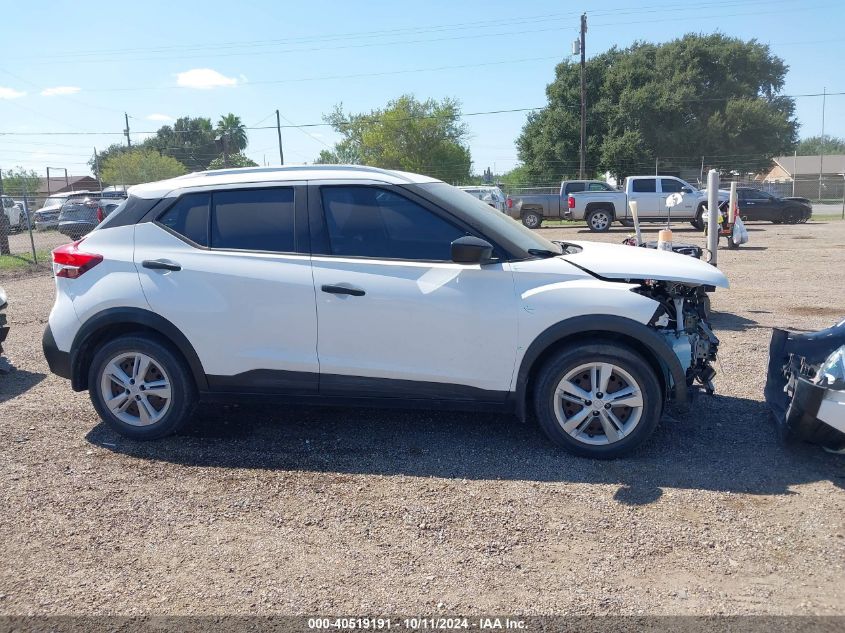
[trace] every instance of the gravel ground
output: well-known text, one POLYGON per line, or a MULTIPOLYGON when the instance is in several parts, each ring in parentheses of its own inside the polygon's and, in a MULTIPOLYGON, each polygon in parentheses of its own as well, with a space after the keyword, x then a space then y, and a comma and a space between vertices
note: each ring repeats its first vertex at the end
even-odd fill
MULTIPOLYGON (((547 614, 845 614, 845 459, 809 446, 787 447, 777 441, 761 398, 771 326, 811 330, 827 326, 845 316, 845 221, 794 226, 751 225, 751 243, 736 252, 719 251, 720 263, 733 288, 714 294, 715 325, 722 342, 716 397, 700 397, 690 415, 667 416, 648 445, 629 458, 606 463, 574 458, 551 447, 534 426, 487 414, 255 407, 202 407, 186 434, 154 443, 135 443, 112 434, 97 418, 85 395, 72 393, 67 382, 48 374, 39 343, 54 293, 50 276, 7 279, 12 327, 7 352, 19 370, 0 381, 0 614, 96 614, 399 613, 416 615, 498 613, 547 614)), ((598 238, 582 228, 540 229, 551 238, 621 240, 628 231, 619 229, 598 238)), ((701 242, 701 235, 681 229, 677 238, 701 242)))

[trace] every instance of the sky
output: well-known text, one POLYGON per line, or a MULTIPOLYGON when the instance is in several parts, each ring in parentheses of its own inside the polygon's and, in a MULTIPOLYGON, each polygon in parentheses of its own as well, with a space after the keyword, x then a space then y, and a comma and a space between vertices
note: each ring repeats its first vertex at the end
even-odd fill
MULTIPOLYGON (((324 2, 188 0, 46 1, 18 4, 4 15, 0 52, 0 169, 22 166, 44 174, 46 166, 68 169, 71 175, 85 175, 94 149, 123 141, 124 112, 128 114, 132 142, 139 142, 179 116, 206 116, 215 121, 232 111, 250 128, 247 155, 260 164, 279 164, 274 110, 279 109, 283 126, 319 124, 337 103, 350 112, 370 111, 407 92, 421 99, 452 97, 460 100, 464 114, 519 109, 523 111, 467 116, 474 172, 490 167, 498 174, 518 165, 515 143, 529 110, 545 105, 545 87, 553 78, 555 64, 569 57, 583 11, 588 15, 587 57, 614 46, 625 47, 638 40, 665 42, 689 32, 717 32, 767 43, 789 65, 784 95, 845 91, 842 63, 845 58, 845 0, 644 0, 566 1, 541 0, 402 3, 394 1, 324 2)), ((283 128, 285 163, 308 163, 338 138, 329 126, 283 128)), ((801 137, 819 135, 822 125, 822 97, 796 98, 801 137)), ((845 94, 826 97, 825 133, 845 137, 845 94)))

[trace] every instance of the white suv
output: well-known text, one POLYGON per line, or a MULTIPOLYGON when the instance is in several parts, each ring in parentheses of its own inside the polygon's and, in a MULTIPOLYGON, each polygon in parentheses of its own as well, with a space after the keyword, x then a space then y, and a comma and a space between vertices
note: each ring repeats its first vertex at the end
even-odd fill
POLYGON ((44 337, 44 351, 52 372, 70 379, 73 390, 88 390, 99 416, 121 434, 140 439, 158 438, 179 430, 199 399, 275 398, 283 401, 508 410, 525 419, 531 410, 552 441, 580 455, 611 458, 637 446, 655 429, 667 399, 682 402, 699 386, 710 389, 718 341, 706 323, 706 291, 728 283, 719 270, 691 257, 621 245, 550 242, 448 184, 424 176, 365 167, 327 165, 211 171, 133 187, 127 200, 83 240, 53 251, 57 296, 44 337))

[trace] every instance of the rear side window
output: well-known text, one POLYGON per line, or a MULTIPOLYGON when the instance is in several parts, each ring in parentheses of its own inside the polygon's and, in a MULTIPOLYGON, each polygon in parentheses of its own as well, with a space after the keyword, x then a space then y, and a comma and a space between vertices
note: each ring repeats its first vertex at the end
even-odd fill
POLYGON ((422 206, 394 192, 370 186, 326 186, 321 189, 323 206, 332 254, 342 256, 419 260, 451 261, 451 242, 468 233, 422 206))
POLYGON ((208 234, 209 212, 211 197, 210 193, 197 193, 183 196, 158 219, 159 223, 197 244, 203 246, 208 246, 208 234))
POLYGON ((578 192, 583 192, 585 189, 585 183, 581 182, 575 183, 568 183, 566 186, 566 194, 578 192))
POLYGON ((289 187, 285 188, 222 191, 214 193, 210 238, 211 248, 282 252, 295 252, 295 222, 294 189, 289 187))
POLYGON ((643 179, 637 179, 632 181, 632 191, 639 193, 652 193, 656 192, 656 179, 650 178, 645 178, 643 179))

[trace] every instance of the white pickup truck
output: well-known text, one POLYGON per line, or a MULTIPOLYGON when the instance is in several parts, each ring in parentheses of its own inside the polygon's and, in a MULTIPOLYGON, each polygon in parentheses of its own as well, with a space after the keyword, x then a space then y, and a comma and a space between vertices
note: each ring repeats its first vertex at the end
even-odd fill
POLYGON ((667 197, 674 193, 682 194, 682 202, 671 209, 671 218, 681 220, 687 220, 699 230, 703 229, 702 213, 706 210, 707 198, 705 194, 681 179, 669 176, 632 176, 625 179, 623 191, 587 191, 569 194, 564 217, 571 220, 585 220, 590 230, 597 232, 607 231, 614 220, 630 227, 632 219, 628 201, 637 201, 639 221, 666 221, 669 213, 666 203, 667 197))

